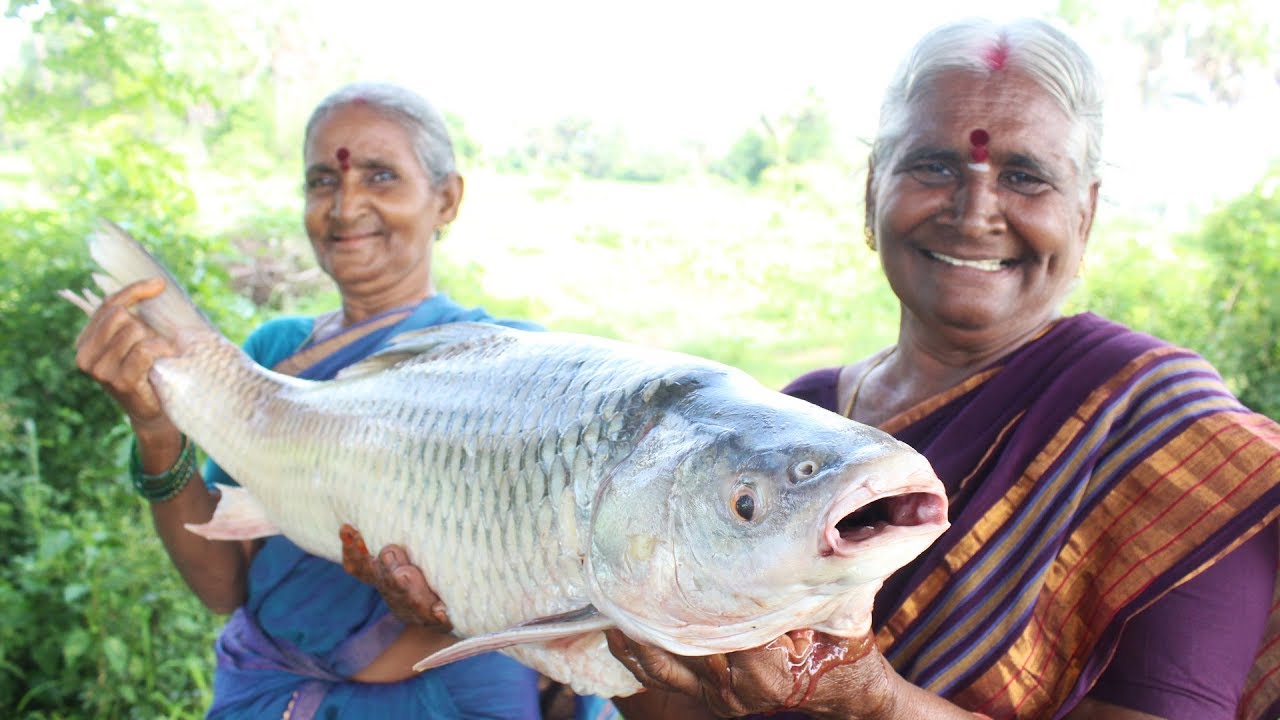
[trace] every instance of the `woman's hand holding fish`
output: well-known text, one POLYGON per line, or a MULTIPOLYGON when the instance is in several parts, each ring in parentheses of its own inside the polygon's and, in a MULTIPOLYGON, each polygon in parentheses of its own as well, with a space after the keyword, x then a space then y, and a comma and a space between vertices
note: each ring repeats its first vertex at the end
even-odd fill
POLYGON ((971 720, 976 716, 902 680, 879 652, 872 636, 856 639, 837 638, 810 630, 794 631, 778 638, 763 647, 726 654, 692 657, 680 656, 634 641, 615 629, 607 632, 610 650, 649 690, 695 697, 719 717, 732 717, 797 709, 814 718, 840 718, 844 720, 888 720, 892 718, 953 718, 971 720))
POLYGON ((376 559, 370 554, 359 531, 347 523, 339 529, 343 550, 343 567, 351 575, 377 589, 395 616, 408 625, 434 626, 442 632, 449 632, 452 627, 444 604, 431 588, 421 570, 409 562, 406 550, 398 545, 390 545, 382 549, 376 559))
MULTIPOLYGON (((145 324, 133 311, 137 303, 158 296, 166 286, 160 277, 134 282, 100 300, 89 291, 80 296, 65 290, 62 295, 90 315, 89 322, 77 339, 76 365, 105 389, 126 413, 137 437, 137 451, 143 473, 160 473, 172 467, 185 446, 182 434, 165 413, 149 377, 155 360, 179 354, 173 344, 145 324)), ((217 497, 206 491, 198 470, 181 493, 164 502, 152 503, 151 508, 157 531, 183 578, 206 606, 218 613, 230 613, 244 601, 248 561, 257 546, 253 542, 237 543, 210 541, 186 530, 185 524, 207 522, 213 514, 217 497)))
POLYGON ((76 363, 79 368, 102 385, 124 410, 143 445, 159 444, 172 445, 171 463, 181 449, 181 440, 178 430, 165 414, 149 378, 150 369, 158 358, 175 356, 176 348, 144 323, 134 314, 133 309, 139 302, 157 296, 164 290, 165 284, 159 277, 131 284, 104 299, 94 307, 92 299, 87 303, 76 303, 88 312, 92 310, 88 324, 77 339, 76 363))
POLYGON ((679 656, 635 641, 616 630, 607 632, 610 650, 647 688, 697 697, 719 717, 732 717, 789 710, 802 710, 812 716, 865 719, 894 717, 886 712, 892 704, 896 675, 878 652, 871 637, 852 640, 834 638, 809 631, 796 631, 782 636, 763 647, 731 653, 694 657, 679 656))
POLYGON ((377 589, 394 615, 408 626, 398 639, 371 664, 351 678, 360 682, 397 682, 411 677, 413 664, 424 657, 455 643, 458 639, 449 634, 452 628, 443 603, 431 589, 420 569, 409 562, 407 551, 399 545, 390 545, 382 549, 376 558, 370 554, 361 534, 351 524, 343 524, 339 531, 342 548, 342 565, 348 573, 377 589))

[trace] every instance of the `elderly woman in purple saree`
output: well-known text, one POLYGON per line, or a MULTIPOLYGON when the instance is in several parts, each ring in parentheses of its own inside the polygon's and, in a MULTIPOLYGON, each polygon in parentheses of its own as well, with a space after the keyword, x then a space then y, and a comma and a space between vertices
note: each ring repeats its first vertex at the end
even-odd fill
MULTIPOLYGON (((882 424, 883 428, 922 451, 934 464, 952 499, 952 529, 920 558, 889 579, 877 598, 874 623, 884 657, 913 682, 993 717, 1048 717, 1048 708, 1076 707, 1087 694, 1164 717, 1231 717, 1251 703, 1257 716, 1278 698, 1268 675, 1280 666, 1274 643, 1277 619, 1271 609, 1280 539, 1275 522, 1280 506, 1280 426, 1240 405, 1208 363, 1195 354, 1086 313, 1058 321, 1039 337, 950 390, 926 400, 882 424), (1184 626, 1211 628, 1207 633, 1170 632, 1184 626)), ((835 411, 848 411, 837 402, 840 368, 825 368, 798 378, 785 391, 835 411)))
POLYGON ((610 648, 653 693, 669 696, 656 712, 624 712, 632 720, 666 717, 678 702, 686 719, 791 710, 796 716, 853 720, 1004 718, 1091 720, 1273 720, 1280 716, 1280 599, 1277 590, 1280 502, 1280 424, 1244 407, 1209 363, 1194 353, 1087 313, 1064 318, 1060 309, 1080 269, 1098 200, 1102 98, 1095 69, 1083 50, 1061 30, 1035 19, 1005 25, 970 19, 927 32, 903 62, 886 93, 869 162, 865 236, 900 304, 896 344, 852 364, 806 372, 783 391, 888 432, 925 454, 949 491, 951 526, 928 551, 890 578, 876 598, 872 642, 848 643, 848 663, 826 670, 796 703, 787 655, 767 647, 708 658, 680 658, 615 635, 610 648))

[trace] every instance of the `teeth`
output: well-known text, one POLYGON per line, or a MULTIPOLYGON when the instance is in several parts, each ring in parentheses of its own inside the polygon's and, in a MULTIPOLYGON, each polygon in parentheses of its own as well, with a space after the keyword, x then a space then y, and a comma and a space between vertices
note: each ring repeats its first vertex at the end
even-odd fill
POLYGON ((999 271, 1007 266, 1005 261, 1000 259, 978 260, 965 260, 934 252, 925 251, 932 258, 954 266, 971 268, 991 272, 999 271))

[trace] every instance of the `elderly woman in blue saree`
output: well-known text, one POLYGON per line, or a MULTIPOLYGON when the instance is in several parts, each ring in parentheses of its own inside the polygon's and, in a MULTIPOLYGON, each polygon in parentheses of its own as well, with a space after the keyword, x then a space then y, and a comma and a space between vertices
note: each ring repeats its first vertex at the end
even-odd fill
MULTIPOLYGON (((538 674, 503 655, 488 654, 419 674, 412 672, 413 662, 449 642, 446 628, 403 622, 393 615, 377 591, 331 562, 308 554, 283 537, 250 542, 208 541, 185 530, 184 524, 208 521, 218 500, 214 485, 236 482, 214 463, 206 464, 202 481, 190 443, 163 413, 147 378, 154 359, 171 354, 171 348, 133 318, 131 306, 161 291, 159 280, 133 284, 105 300, 81 336, 76 361, 122 405, 136 433, 133 468, 135 485, 150 502, 157 531, 184 580, 210 609, 232 615, 216 642, 217 661, 210 718, 541 718, 538 674)), ((416 94, 392 85, 354 84, 335 91, 315 108, 305 132, 305 226, 320 267, 333 279, 341 295, 341 308, 318 317, 283 317, 265 323, 250 335, 244 348, 259 364, 298 377, 323 381, 378 350, 398 333, 459 321, 491 322, 534 330, 530 323, 497 320, 481 309, 465 309, 434 288, 431 253, 441 229, 456 217, 464 186, 455 168, 451 141, 440 114, 416 94)), ((580 702, 581 708, 609 712, 608 704, 580 702)))

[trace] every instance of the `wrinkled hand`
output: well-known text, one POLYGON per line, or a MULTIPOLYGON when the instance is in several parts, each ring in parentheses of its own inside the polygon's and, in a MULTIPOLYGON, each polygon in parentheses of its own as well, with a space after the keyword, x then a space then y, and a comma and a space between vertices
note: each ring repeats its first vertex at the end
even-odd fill
POLYGON ((410 563, 405 549, 398 545, 390 545, 382 549, 377 559, 370 554, 360 532, 347 523, 340 528, 343 551, 343 567, 350 574, 378 590, 395 616, 408 625, 431 626, 447 633, 452 627, 444 604, 429 586, 424 574, 418 567, 410 563))
POLYGON ((892 700, 891 668, 879 653, 872 636, 852 640, 837 638, 810 630, 792 631, 759 648, 732 653, 695 657, 676 656, 661 649, 635 642, 615 629, 607 632, 610 651, 648 688, 689 695, 700 699, 716 716, 733 717, 792 709, 805 711, 816 717, 837 717, 864 720, 879 717, 892 700))
POLYGON ((90 314, 89 322, 76 340, 76 363, 79 368, 103 386, 128 415, 135 429, 141 433, 176 435, 177 431, 165 414, 149 378, 149 372, 157 359, 177 355, 176 348, 139 319, 133 310, 139 302, 157 296, 164 290, 165 284, 159 277, 133 283, 101 300, 87 291, 80 297, 66 290, 59 294, 90 314))

